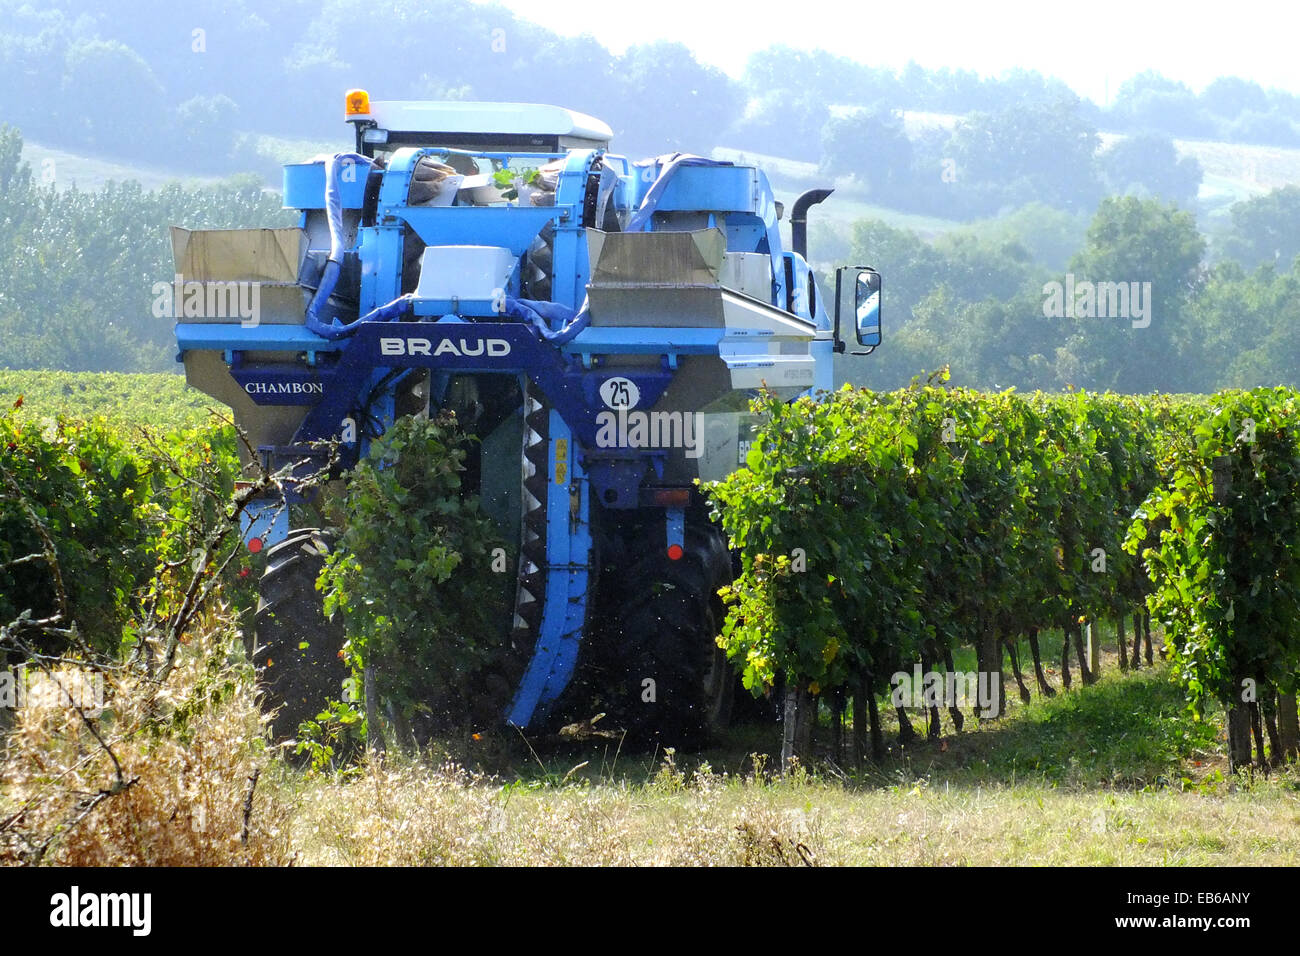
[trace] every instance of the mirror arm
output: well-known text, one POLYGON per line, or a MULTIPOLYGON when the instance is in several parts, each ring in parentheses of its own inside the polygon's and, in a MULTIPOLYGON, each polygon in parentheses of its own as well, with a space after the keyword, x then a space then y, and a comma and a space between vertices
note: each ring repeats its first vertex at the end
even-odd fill
POLYGON ((837 269, 835 274, 834 313, 834 326, 833 337, 835 354, 843 354, 846 350, 846 343, 841 336, 841 295, 842 269, 837 269))

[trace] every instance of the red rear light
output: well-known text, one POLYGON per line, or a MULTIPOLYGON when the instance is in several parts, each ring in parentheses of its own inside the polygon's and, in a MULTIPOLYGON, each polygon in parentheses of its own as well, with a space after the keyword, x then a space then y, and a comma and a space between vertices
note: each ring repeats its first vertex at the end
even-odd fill
POLYGON ((669 559, 675 561, 680 560, 684 553, 681 545, 673 544, 668 547, 667 552, 669 559))
POLYGON ((691 488, 654 488, 649 491, 649 502, 654 506, 670 508, 685 508, 690 504, 691 488))

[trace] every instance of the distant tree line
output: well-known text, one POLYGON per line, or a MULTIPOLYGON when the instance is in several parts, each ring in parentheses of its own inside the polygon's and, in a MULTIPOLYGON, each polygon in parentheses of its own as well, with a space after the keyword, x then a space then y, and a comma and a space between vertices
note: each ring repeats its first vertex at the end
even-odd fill
POLYGON ((885 276, 885 342, 872 358, 843 361, 840 376, 882 389, 906 385, 919 371, 951 366, 954 383, 978 387, 1059 390, 1070 386, 1126 392, 1203 392, 1263 385, 1300 385, 1300 187, 1289 186, 1231 206, 1230 227, 1211 243, 1198 230, 1194 215, 1159 199, 1108 196, 1090 219, 1033 204, 999 221, 949 232, 930 242, 913 232, 870 219, 856 224, 850 258, 874 264, 885 276), (1072 290, 1074 308, 1066 311, 1056 302, 1072 290), (1067 259, 1060 252, 1072 240, 1078 244, 1067 259))
POLYGON ((264 191, 255 177, 245 176, 194 190, 173 184, 148 192, 135 182, 111 183, 100 191, 58 190, 33 181, 31 168, 21 160, 22 136, 12 128, 0 126, 0 367, 101 371, 176 371, 173 320, 154 316, 153 283, 173 280, 174 266, 168 226, 176 224, 194 228, 219 228, 292 225, 292 215, 281 209, 279 196, 264 191))
MULTIPOLYGON (((885 344, 875 356, 841 365, 840 376, 883 388, 904 385, 919 372, 950 364, 955 382, 986 388, 1109 388, 1130 392, 1157 390, 1202 392, 1261 384, 1300 384, 1300 189, 1293 185, 1230 207, 1229 227, 1209 244, 1190 213, 1156 198, 1109 197, 1090 215, 1033 202, 995 220, 977 221, 932 240, 874 219, 857 223, 845 257, 877 265, 885 276, 885 344), (1137 284, 1122 304, 1128 315, 1108 315, 1104 294, 1065 315, 1049 315, 1051 282, 1073 291, 1119 283, 1137 284)), ((113 184, 98 192, 62 191, 37 183, 21 158, 22 138, 12 127, 0 131, 0 368, 132 371, 175 369, 171 321, 153 316, 153 283, 172 279, 173 265, 167 227, 218 228, 291 225, 292 216, 250 176, 190 190, 174 184, 148 192, 135 183, 113 184)))
POLYGON ((1199 95, 1180 83, 1147 72, 1129 79, 1106 109, 1074 95, 1062 81, 1019 69, 988 78, 967 70, 874 67, 843 57, 776 46, 754 53, 739 81, 696 59, 682 43, 638 43, 617 56, 590 36, 564 37, 498 7, 461 1, 420 7, 401 0, 200 0, 179 6, 168 0, 132 0, 130 15, 84 0, 52 0, 39 6, 6 4, 0 13, 0 117, 40 143, 168 168, 220 173, 254 170, 273 179, 276 162, 258 143, 260 133, 340 143, 348 135, 341 122, 341 92, 363 86, 379 98, 538 99, 581 109, 612 123, 619 148, 637 155, 725 146, 822 163, 829 170, 849 168, 877 193, 900 192, 906 209, 925 204, 906 194, 941 178, 945 158, 955 163, 958 189, 928 192, 963 214, 984 215, 1000 204, 1018 205, 1044 181, 1040 164, 1062 161, 1069 167, 1049 183, 1050 200, 1091 209, 1101 194, 1137 184, 1151 194, 1182 201, 1200 180, 1191 164, 1175 160, 1169 140, 1179 136, 1281 145, 1300 145, 1300 97, 1231 77, 1217 80, 1199 95), (972 116, 955 131, 934 130, 909 146, 894 115, 903 109, 972 116), (1094 165, 1097 129, 1144 135, 1094 165), (989 175, 989 162, 1012 159, 1012 176, 989 175), (847 164, 861 155, 871 168, 847 164), (847 117, 839 107, 861 108, 847 117))
POLYGON ((1126 137, 1099 151, 1100 138, 1079 98, 1069 94, 1055 101, 1022 103, 991 112, 973 112, 950 128, 930 127, 910 136, 898 111, 868 108, 828 120, 822 131, 821 172, 830 177, 850 176, 875 205, 961 220, 991 215, 1037 201, 1071 212, 1091 212, 1103 196, 1129 193, 1188 204, 1195 200, 1202 180, 1202 168, 1193 157, 1180 157, 1170 137, 1148 132, 1126 137))

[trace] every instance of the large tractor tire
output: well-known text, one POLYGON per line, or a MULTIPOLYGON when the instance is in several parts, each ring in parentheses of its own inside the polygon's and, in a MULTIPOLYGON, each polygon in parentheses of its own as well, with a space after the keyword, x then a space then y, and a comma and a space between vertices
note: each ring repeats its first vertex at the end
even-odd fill
POLYGON ((636 742, 697 751, 728 724, 735 682, 730 666, 716 642, 720 619, 716 590, 730 580, 730 560, 720 531, 708 525, 689 528, 683 555, 675 562, 660 548, 646 549, 623 578, 620 606, 615 612, 612 650, 621 662, 616 698, 620 703, 618 716, 636 742))
POLYGON ((703 679, 703 691, 708 732, 710 738, 728 728, 733 718, 736 689, 739 682, 733 667, 724 650, 716 644, 716 637, 720 632, 724 615, 719 598, 707 612, 705 630, 709 637, 710 649, 703 679))
POLYGON ((266 550, 267 564, 260 582, 260 599, 255 618, 254 643, 249 652, 258 672, 263 694, 263 707, 272 711, 271 732, 276 742, 296 738, 300 723, 316 718, 329 698, 339 698, 348 671, 340 656, 344 643, 342 622, 325 620, 320 593, 315 589, 316 580, 335 541, 335 534, 324 529, 297 529, 283 541, 266 550))

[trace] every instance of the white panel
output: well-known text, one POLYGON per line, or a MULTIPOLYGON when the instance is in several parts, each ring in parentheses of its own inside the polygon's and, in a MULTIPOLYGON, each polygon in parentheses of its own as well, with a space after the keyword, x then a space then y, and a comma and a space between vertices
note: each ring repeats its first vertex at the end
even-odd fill
POLYGON ((515 264, 515 258, 508 248, 483 246, 429 246, 422 254, 420 276, 416 291, 416 297, 430 299, 446 299, 489 300, 504 289, 515 264))
POLYGON ((440 132, 529 135, 552 135, 608 143, 613 134, 609 126, 601 121, 585 114, 555 106, 531 104, 458 101, 377 101, 372 104, 372 116, 380 128, 402 132, 440 132))
POLYGON ((772 277, 770 256, 760 253, 729 252, 725 254, 719 279, 720 285, 768 303, 771 298, 772 277))

